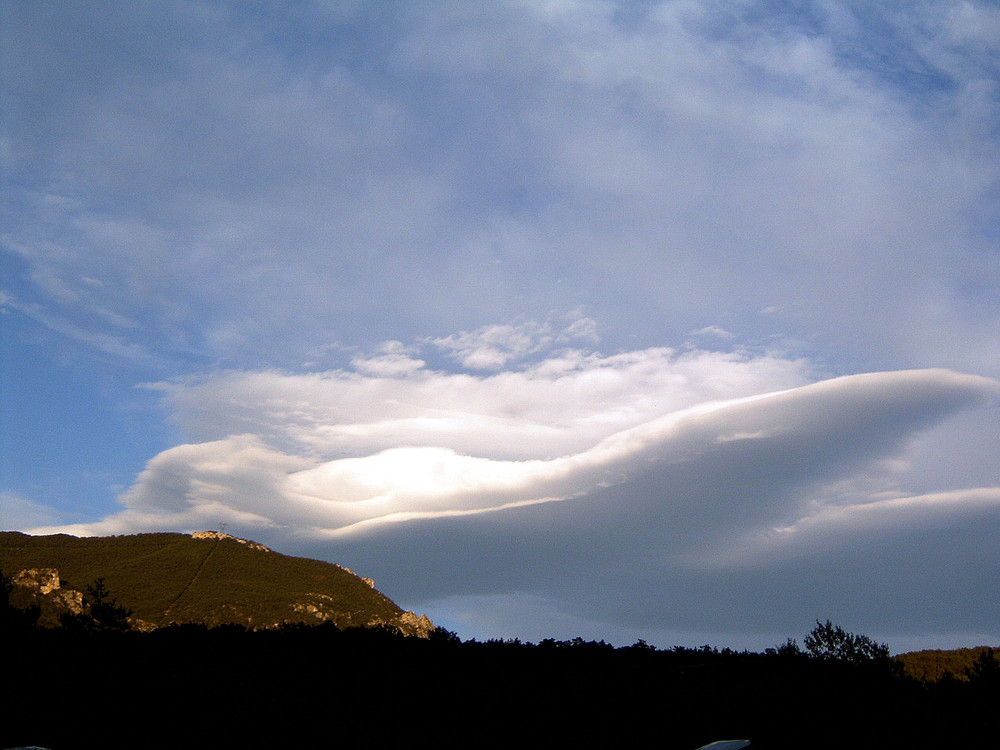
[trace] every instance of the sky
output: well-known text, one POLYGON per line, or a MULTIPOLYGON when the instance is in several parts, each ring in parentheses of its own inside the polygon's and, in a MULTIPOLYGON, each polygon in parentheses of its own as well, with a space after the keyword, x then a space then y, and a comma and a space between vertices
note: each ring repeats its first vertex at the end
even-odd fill
POLYGON ((192 0, 146 3, 4 0, 0 5, 0 259, 0 527, 36 533, 109 534, 220 529, 287 553, 331 560, 372 578, 387 596, 466 638, 554 638, 760 649, 804 636, 819 619, 883 640, 894 650, 1000 644, 1000 7, 991 2, 932 0, 905 3, 740 0, 252 3, 192 0))

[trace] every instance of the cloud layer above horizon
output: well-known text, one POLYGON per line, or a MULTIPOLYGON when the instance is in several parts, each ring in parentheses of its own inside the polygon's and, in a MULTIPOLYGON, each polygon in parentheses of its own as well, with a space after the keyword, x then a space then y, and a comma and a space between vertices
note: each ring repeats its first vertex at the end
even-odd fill
MULTIPOLYGON (((479 376, 433 371, 392 343, 374 375, 369 358, 355 360, 355 370, 304 375, 232 372, 184 383, 160 384, 187 429, 206 440, 170 448, 151 460, 133 487, 120 497, 125 509, 93 524, 33 529, 35 533, 107 534, 226 527, 276 547, 336 559, 391 582, 396 597, 428 605, 469 596, 521 595, 547 601, 548 611, 607 617, 639 633, 661 624, 701 631, 741 624, 750 631, 778 632, 787 620, 803 617, 803 603, 845 611, 887 628, 893 621, 888 604, 904 582, 961 588, 989 603, 997 549, 983 528, 1000 529, 1000 485, 927 492, 914 485, 905 453, 928 428, 961 412, 996 404, 1000 382, 938 369, 847 376, 804 385, 803 363, 699 351, 646 350, 606 357, 569 350, 521 371, 479 376), (858 595, 879 605, 880 613, 855 605, 858 595), (772 601, 763 610, 753 600, 767 593, 772 601), (980 563, 968 569, 954 562, 972 558, 980 563), (776 598, 775 592, 797 590, 791 599, 776 598)), ((989 632, 992 604, 933 616, 937 625, 989 632)), ((895 608, 920 609, 911 601, 896 601, 895 608)))
POLYGON ((2 162, 0 333, 1 525, 101 533, 227 525, 283 550, 327 558, 373 575, 389 594, 471 634, 502 635, 709 634, 731 643, 739 632, 784 640, 821 617, 929 642, 982 635, 1000 643, 987 576, 996 569, 1000 350, 1000 12, 990 1, 918 0, 903 7, 838 0, 793 5, 775 0, 600 0, 251 4, 222 0, 133 3, 71 0, 57 4, 10 2, 0 7, 0 158, 2 162))

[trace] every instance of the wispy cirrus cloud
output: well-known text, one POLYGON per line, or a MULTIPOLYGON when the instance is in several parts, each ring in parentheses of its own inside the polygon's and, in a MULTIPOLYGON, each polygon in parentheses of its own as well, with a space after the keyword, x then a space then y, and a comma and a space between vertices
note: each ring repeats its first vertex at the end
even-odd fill
POLYGON ((535 324, 527 325, 497 325, 484 327, 471 332, 463 332, 442 338, 432 339, 432 343, 445 350, 466 368, 477 370, 498 370, 512 360, 516 361, 548 347, 554 338, 548 326, 535 324))
POLYGON ((988 36, 997 10, 980 2, 942 10, 934 3, 919 3, 905 14, 832 5, 769 17, 766 8, 659 3, 627 12, 615 5, 570 4, 557 13, 518 4, 486 10, 445 3, 433 14, 401 9, 400 22, 369 26, 387 10, 331 16, 316 8, 265 18, 234 5, 196 3, 95 21, 100 14, 77 9, 64 17, 26 6, 9 17, 37 34, 9 34, 7 44, 22 76, 6 78, 8 100, 35 103, 11 110, 7 121, 19 155, 11 164, 11 215, 3 248, 29 264, 30 295, 68 294, 138 322, 132 337, 212 362, 253 369, 260 358, 285 367, 331 340, 365 346, 387 337, 440 339, 458 360, 496 369, 540 342, 494 324, 513 308, 535 320, 583 304, 602 324, 602 339, 611 351, 656 345, 713 324, 756 342, 776 334, 845 351, 873 368, 939 365, 942 351, 954 366, 993 367, 969 341, 997 343, 995 309, 963 303, 995 286, 990 205, 999 162, 990 124, 998 117, 988 36), (145 66, 124 61, 118 40, 143 33, 145 66), (383 50, 374 69, 351 51, 359 38, 383 50), (289 46, 301 22, 316 30, 316 40, 289 46), (217 279, 224 296, 207 289, 204 278, 217 279), (86 32, 88 45, 66 44, 86 32))
POLYGON ((431 338, 427 342, 445 351, 449 357, 471 370, 499 370, 512 363, 516 364, 532 355, 550 350, 555 343, 566 345, 592 344, 599 341, 596 321, 577 312, 564 316, 572 321, 561 330, 554 330, 551 324, 528 320, 482 327, 473 331, 466 331, 439 338, 431 338))

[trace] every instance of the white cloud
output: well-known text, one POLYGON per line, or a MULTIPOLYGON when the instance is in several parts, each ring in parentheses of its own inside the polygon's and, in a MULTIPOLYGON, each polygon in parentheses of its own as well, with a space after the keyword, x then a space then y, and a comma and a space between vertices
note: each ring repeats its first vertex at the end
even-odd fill
POLYGON ((585 342, 593 344, 600 341, 597 322, 593 319, 582 315, 582 313, 572 313, 566 317, 571 318, 572 322, 557 336, 557 342, 561 343, 574 342, 585 342))
POLYGON ((484 327, 471 332, 463 332, 446 337, 431 340, 432 343, 449 352, 451 356, 467 368, 477 370, 498 370, 511 361, 520 360, 547 347, 552 342, 553 337, 547 325, 534 323, 528 323, 519 325, 496 325, 484 327))
POLYGON ((463 332, 445 337, 428 339, 428 342, 447 352, 448 356, 457 361, 464 367, 473 370, 499 370, 510 364, 522 361, 534 354, 547 351, 555 343, 564 344, 595 343, 599 341, 596 321, 583 315, 577 309, 564 317, 572 321, 562 331, 553 331, 551 324, 528 320, 523 320, 515 323, 486 326, 471 332, 463 332))
POLYGON ((358 371, 366 375, 391 378, 403 376, 414 373, 427 365, 424 361, 411 356, 413 349, 397 341, 390 341, 382 344, 379 348, 379 353, 371 357, 357 357, 352 360, 352 366, 358 371))
POLYGON ((394 447, 435 446, 488 458, 551 458, 587 449, 610 434, 707 400, 721 400, 806 384, 810 376, 808 363, 774 356, 657 348, 607 355, 572 349, 562 350, 521 369, 482 376, 431 370, 412 351, 395 342, 373 358, 356 357, 358 371, 340 370, 305 375, 272 371, 223 373, 185 381, 158 384, 177 419, 191 438, 199 441, 223 439, 233 434, 255 433, 277 447, 292 452, 306 451, 317 457, 359 456, 394 447))

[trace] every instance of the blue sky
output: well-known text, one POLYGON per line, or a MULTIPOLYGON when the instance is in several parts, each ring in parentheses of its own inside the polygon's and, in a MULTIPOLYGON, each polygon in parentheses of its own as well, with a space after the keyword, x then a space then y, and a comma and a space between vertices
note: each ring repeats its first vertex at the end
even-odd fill
POLYGON ((316 3, 3 3, 2 8, 2 364, 2 527, 48 534, 226 529, 286 552, 337 561, 374 578, 381 591, 467 637, 575 637, 761 648, 807 632, 818 617, 888 640, 894 649, 1000 643, 995 579, 1000 525, 1000 15, 993 3, 707 2, 316 3))

